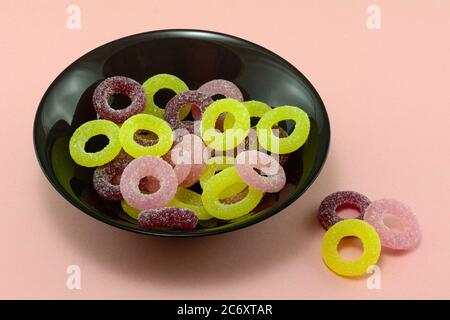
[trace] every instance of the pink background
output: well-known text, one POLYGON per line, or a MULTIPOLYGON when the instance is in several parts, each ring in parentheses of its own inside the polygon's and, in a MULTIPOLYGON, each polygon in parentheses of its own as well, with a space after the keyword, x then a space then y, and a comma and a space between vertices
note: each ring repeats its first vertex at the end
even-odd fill
POLYGON ((450 298, 450 212, 448 206, 450 171, 450 92, 450 41, 450 1, 328 1, 240 1, 236 0, 218 1, 74 1, 81 9, 81 30, 68 30, 66 9, 70 1, 2 1, 0 14, 2 87, 0 98, 3 120, 0 130, 3 147, 1 153, 2 182, 0 186, 2 221, 0 236, 0 298, 144 298, 148 299, 245 298, 370 298, 450 298), (328 161, 316 182, 295 204, 269 220, 240 231, 214 237, 191 239, 170 239, 146 237, 115 229, 85 215, 66 202, 47 182, 35 159, 32 143, 32 123, 37 106, 48 85, 67 65, 86 52, 106 42, 135 33, 166 28, 196 28, 214 30, 239 36, 271 49, 298 67, 312 82, 320 93, 328 109, 332 127, 332 142, 328 161), (379 265, 381 269, 381 290, 369 290, 366 286, 367 277, 351 280, 339 277, 329 271, 321 261, 320 248, 323 231, 315 220, 316 209, 325 195, 340 189, 353 189, 365 193, 372 199, 392 196, 409 204, 417 214, 423 231, 423 242, 417 250, 404 254, 383 253, 379 265), (66 267, 72 264, 80 265, 82 272, 82 290, 67 290, 66 285, 66 267), (366 9, 371 3, 380 6, 382 14, 382 30, 368 30, 366 9))

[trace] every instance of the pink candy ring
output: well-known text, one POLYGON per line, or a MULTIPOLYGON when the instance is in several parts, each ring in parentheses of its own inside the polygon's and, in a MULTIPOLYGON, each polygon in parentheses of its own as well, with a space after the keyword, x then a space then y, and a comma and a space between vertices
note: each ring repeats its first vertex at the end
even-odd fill
MULTIPOLYGON (((256 129, 253 127, 251 127, 248 133, 248 135, 243 142, 237 146, 236 151, 238 153, 248 150, 259 150, 264 152, 268 152, 261 148, 258 143, 256 129)), ((286 163, 289 158, 289 154, 279 154, 271 153, 270 155, 279 162, 282 166, 286 163)), ((274 126, 273 130, 278 130, 275 135, 282 137, 287 137, 288 135, 286 131, 282 127, 274 126)))
POLYGON ((337 214, 336 209, 341 206, 349 206, 358 209, 360 215, 354 219, 363 219, 365 211, 370 204, 370 200, 365 196, 359 193, 352 191, 339 191, 329 195, 324 199, 320 205, 318 219, 322 226, 327 230, 332 226, 338 222, 344 220, 337 214))
POLYGON ((172 229, 179 229, 183 231, 188 231, 192 230, 196 227, 198 220, 197 215, 193 211, 183 208, 168 207, 164 208, 148 209, 140 212, 138 217, 139 225, 144 228, 148 229, 155 228, 160 228, 160 227, 172 229))
POLYGON ((146 97, 141 85, 133 79, 121 76, 115 76, 106 79, 98 85, 93 94, 93 104, 96 111, 102 119, 110 120, 116 123, 122 123, 130 117, 142 112, 144 110, 146 102, 146 97), (122 94, 128 96, 132 103, 126 108, 119 110, 113 109, 109 104, 108 99, 115 94, 122 94))
POLYGON ((419 243, 421 236, 419 225, 416 217, 409 207, 396 200, 390 199, 383 199, 372 202, 366 209, 363 219, 373 226, 379 234, 382 246, 397 250, 406 250, 414 248, 419 243), (393 217, 398 219, 402 226, 402 230, 398 230, 392 229, 385 225, 384 218, 388 215, 392 215, 393 217))
POLYGON ((251 186, 264 192, 278 192, 283 188, 286 182, 286 176, 283 167, 271 156, 256 150, 248 150, 240 153, 236 158, 236 164, 235 164, 237 172, 244 182, 251 186), (254 169, 258 169, 262 172, 268 176, 263 176, 257 173, 254 169))
POLYGON ((205 83, 196 90, 212 98, 216 95, 222 95, 227 98, 231 98, 235 99, 239 101, 243 101, 243 97, 242 93, 238 87, 232 82, 226 80, 220 79, 216 79, 205 83))
POLYGON ((102 166, 96 168, 93 175, 93 186, 97 193, 103 198, 107 200, 116 201, 122 200, 122 195, 120 191, 120 178, 122 173, 125 168, 133 159, 131 156, 122 151, 114 160, 102 166))
POLYGON ((181 137, 180 142, 177 143, 170 153, 170 161, 177 165, 188 164, 190 169, 188 174, 185 178, 179 185, 186 188, 191 186, 198 181, 205 168, 208 156, 206 147, 202 140, 199 136, 192 134, 188 134, 181 137))
POLYGON ((186 143, 182 143, 184 135, 179 140, 175 145, 167 154, 163 156, 163 159, 169 163, 173 168, 178 180, 178 184, 181 184, 188 176, 191 170, 192 166, 191 161, 184 161, 187 156, 190 158, 191 151, 184 148, 186 143))
POLYGON ((204 111, 213 101, 211 98, 204 94, 194 90, 190 90, 176 95, 168 102, 165 109, 164 118, 174 130, 182 128, 187 129, 190 133, 194 133, 194 127, 193 122, 187 121, 181 121, 179 114, 181 109, 186 105, 191 105, 191 111, 194 119, 199 120, 204 111))
MULTIPOLYGON (((232 82, 226 80, 220 79, 216 79, 205 83, 196 90, 212 98, 216 95, 222 95, 226 98, 231 98, 235 99, 239 101, 243 101, 243 97, 242 93, 238 87, 232 82)), ((217 120, 216 128, 223 131, 223 124, 225 117, 223 114, 217 120)), ((194 110, 191 114, 195 117, 197 116, 197 112, 194 110)))
POLYGON ((120 190, 125 201, 131 206, 140 210, 157 208, 162 207, 168 203, 175 196, 178 183, 176 174, 170 165, 160 157, 152 156, 144 156, 133 160, 132 160, 124 170, 120 182, 120 190), (160 189, 150 194, 144 194, 140 191, 139 186, 141 179, 151 176, 159 180, 160 189))

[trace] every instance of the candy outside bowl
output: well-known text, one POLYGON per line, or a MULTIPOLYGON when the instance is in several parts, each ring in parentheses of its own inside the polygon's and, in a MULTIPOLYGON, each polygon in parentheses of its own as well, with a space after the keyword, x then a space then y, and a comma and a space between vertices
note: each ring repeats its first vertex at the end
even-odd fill
MULTIPOLYGON (((68 201, 83 212, 105 223, 126 230, 149 235, 186 237, 218 234, 250 226, 276 214, 292 203, 306 191, 318 175, 326 159, 330 141, 330 125, 325 107, 318 93, 304 75, 288 62, 274 53, 258 45, 230 35, 200 30, 163 30, 137 34, 113 41, 97 48, 84 55, 69 66, 55 79, 45 93, 39 105, 35 116, 33 136, 36 155, 43 172, 56 190, 68 201), (279 194, 267 194, 251 214, 228 222, 217 220, 201 221, 197 229, 187 232, 158 229, 147 230, 142 228, 122 211, 120 203, 102 200, 95 192, 92 185, 93 168, 81 167, 74 163, 69 154, 69 139, 75 129, 85 122, 97 118, 92 103, 92 95, 95 88, 104 78, 117 75, 127 76, 141 83, 151 76, 160 73, 174 74, 186 82, 190 89, 195 89, 207 81, 220 78, 234 82, 243 92, 245 100, 260 100, 272 106, 287 105, 300 106, 308 115, 312 124, 308 140, 301 148, 291 155, 285 166, 287 181, 286 187, 279 194)), ((293 130, 291 122, 281 124, 288 132, 293 130)))

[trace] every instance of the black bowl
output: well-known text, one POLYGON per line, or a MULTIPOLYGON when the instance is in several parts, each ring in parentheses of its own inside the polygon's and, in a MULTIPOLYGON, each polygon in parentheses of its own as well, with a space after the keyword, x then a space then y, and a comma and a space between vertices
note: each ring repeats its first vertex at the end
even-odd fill
MULTIPOLYGON (((193 30, 163 30, 134 35, 111 42, 93 50, 81 57, 62 72, 49 87, 39 104, 34 123, 34 144, 37 157, 43 171, 55 189, 67 200, 82 211, 99 220, 122 229, 150 235, 177 236, 193 236, 217 234, 242 228, 259 222, 281 211, 307 190, 319 173, 326 159, 330 140, 330 126, 325 107, 318 93, 307 79, 296 68, 274 53, 251 42, 232 36, 213 32, 193 30), (220 78, 232 81, 241 88, 245 99, 260 100, 272 106, 289 105, 299 106, 310 116, 311 130, 307 143, 292 155, 285 166, 289 184, 278 194, 268 194, 252 214, 229 222, 216 220, 202 222, 196 230, 189 232, 162 230, 146 230, 141 228, 121 210, 120 204, 102 200, 94 191, 91 183, 93 169, 77 166, 70 157, 68 145, 69 139, 74 130, 84 122, 97 118, 92 103, 92 93, 100 81, 107 77, 118 75, 128 76, 142 83, 149 77, 159 73, 169 73, 179 76, 192 90, 210 80, 220 78)), ((293 129, 290 122, 282 124, 288 131, 293 129)))

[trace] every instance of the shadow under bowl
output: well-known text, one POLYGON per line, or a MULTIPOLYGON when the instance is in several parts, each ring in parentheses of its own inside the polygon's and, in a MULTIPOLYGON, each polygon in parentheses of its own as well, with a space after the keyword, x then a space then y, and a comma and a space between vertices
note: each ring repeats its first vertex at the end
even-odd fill
MULTIPOLYGON (((134 35, 113 41, 97 48, 84 55, 69 66, 54 80, 42 98, 35 116, 33 135, 36 155, 44 173, 55 189, 68 201, 83 212, 103 222, 122 229, 149 235, 176 236, 183 237, 218 234, 249 226, 276 214, 293 202, 307 190, 319 173, 326 159, 330 141, 330 126, 325 107, 318 93, 304 75, 289 63, 274 53, 254 43, 232 36, 213 32, 196 30, 161 30, 134 35), (197 229, 189 232, 165 230, 148 230, 142 228, 122 211, 120 203, 102 200, 96 193, 92 185, 93 168, 81 167, 74 163, 69 154, 69 140, 75 129, 85 122, 98 118, 92 103, 92 95, 95 88, 104 78, 117 75, 127 76, 142 83, 149 77, 159 73, 167 73, 179 76, 192 90, 212 79, 225 79, 233 82, 242 90, 245 100, 260 100, 272 106, 288 105, 299 106, 308 114, 311 122, 311 130, 308 140, 302 148, 290 155, 285 167, 287 178, 287 186, 277 194, 267 194, 252 214, 230 221, 222 221, 215 219, 208 221, 200 221, 197 229)), ((281 124, 288 132, 292 131, 292 123, 288 122, 281 124)))

